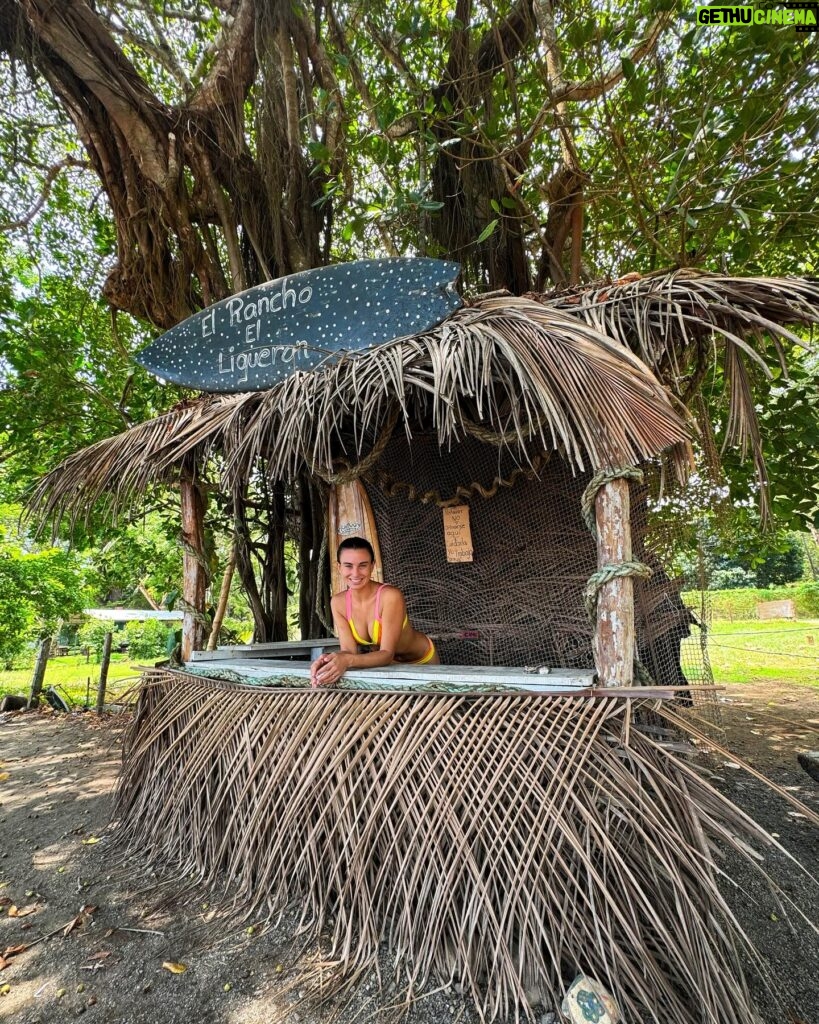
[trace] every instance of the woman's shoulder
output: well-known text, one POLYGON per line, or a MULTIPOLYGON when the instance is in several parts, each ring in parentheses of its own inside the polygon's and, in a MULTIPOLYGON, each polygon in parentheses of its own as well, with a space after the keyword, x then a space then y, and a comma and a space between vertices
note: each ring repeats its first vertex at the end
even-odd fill
POLYGON ((399 587, 389 584, 381 584, 381 598, 382 602, 385 600, 391 603, 396 603, 405 601, 403 593, 399 587))

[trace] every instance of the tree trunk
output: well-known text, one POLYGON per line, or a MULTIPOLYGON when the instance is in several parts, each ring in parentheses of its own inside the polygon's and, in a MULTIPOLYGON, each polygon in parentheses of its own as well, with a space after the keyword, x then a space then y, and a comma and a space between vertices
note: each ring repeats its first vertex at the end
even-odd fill
MULTIPOLYGON (((597 602, 597 618, 594 642, 595 663, 600 684, 604 686, 627 686, 632 684, 635 640, 634 619, 633 583, 630 576, 620 576, 606 583, 599 590, 597 602)), ((631 560, 632 550, 630 523, 630 493, 628 480, 619 478, 605 484, 598 492, 595 504, 597 532, 598 569, 631 560)))
POLYGON ((108 631, 105 635, 100 668, 100 673, 97 693, 96 708, 96 712, 99 714, 103 713, 112 645, 112 633, 108 631))
POLYGON ((30 692, 28 703, 28 709, 34 709, 38 706, 51 647, 52 638, 49 636, 41 639, 31 681, 30 692))
POLYGON ((206 622, 205 617, 205 598, 208 582, 204 535, 204 519, 205 501, 202 489, 195 481, 183 478, 181 482, 181 510, 183 549, 183 626, 181 658, 182 662, 189 661, 192 650, 201 650, 204 644, 206 622))

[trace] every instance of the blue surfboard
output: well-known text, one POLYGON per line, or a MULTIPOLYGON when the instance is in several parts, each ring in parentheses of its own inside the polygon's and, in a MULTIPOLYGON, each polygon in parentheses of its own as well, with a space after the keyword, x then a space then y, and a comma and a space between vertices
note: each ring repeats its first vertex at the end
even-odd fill
POLYGON ((239 392, 269 389, 295 371, 312 370, 331 362, 345 352, 366 350, 406 335, 417 334, 438 324, 463 303, 454 287, 461 265, 429 258, 389 258, 359 261, 308 270, 270 281, 229 297, 186 319, 142 349, 134 359, 160 379, 208 392, 239 392))

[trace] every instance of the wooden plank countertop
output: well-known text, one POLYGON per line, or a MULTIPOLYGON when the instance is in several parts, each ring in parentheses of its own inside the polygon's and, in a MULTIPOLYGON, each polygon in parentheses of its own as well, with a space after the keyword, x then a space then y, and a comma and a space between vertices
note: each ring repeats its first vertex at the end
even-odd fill
MULTIPOLYGON (((560 690, 583 690, 594 686, 596 676, 593 669, 532 667, 528 670, 522 667, 443 665, 392 665, 357 671, 354 678, 376 686, 380 683, 391 688, 398 686, 410 688, 439 684, 503 686, 534 692, 548 692, 560 690)), ((263 684, 265 678, 286 676, 309 680, 310 666, 304 662, 270 658, 252 659, 243 655, 236 659, 221 659, 204 664, 208 659, 194 659, 187 667, 196 674, 206 676, 211 668, 216 676, 226 670, 235 676, 247 678, 248 682, 263 684)))
POLYGON ((213 651, 192 651, 191 662, 218 662, 248 659, 274 659, 291 657, 314 658, 324 651, 335 651, 340 649, 340 641, 334 637, 294 641, 259 643, 255 644, 222 646, 213 651))

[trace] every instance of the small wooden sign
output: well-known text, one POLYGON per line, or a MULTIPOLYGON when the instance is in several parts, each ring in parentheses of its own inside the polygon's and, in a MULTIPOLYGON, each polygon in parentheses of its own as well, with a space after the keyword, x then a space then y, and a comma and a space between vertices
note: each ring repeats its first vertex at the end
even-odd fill
POLYGON ((443 508, 443 517, 447 562, 473 562, 473 546, 470 527, 468 504, 443 508))

